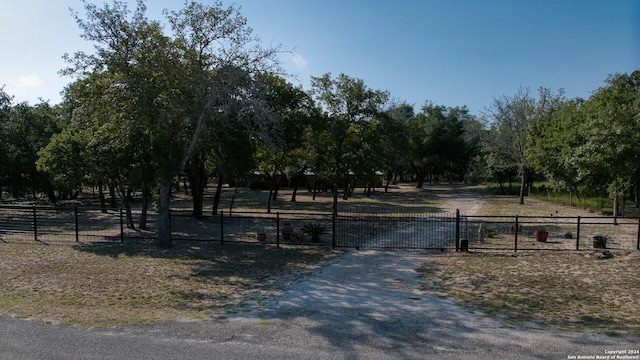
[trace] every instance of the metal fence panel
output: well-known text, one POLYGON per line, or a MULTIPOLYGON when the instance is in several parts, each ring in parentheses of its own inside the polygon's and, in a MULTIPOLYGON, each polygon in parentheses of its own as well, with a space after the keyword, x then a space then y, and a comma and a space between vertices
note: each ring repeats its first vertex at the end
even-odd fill
MULTIPOLYGON (((533 216, 466 216, 458 213, 402 214, 374 214, 340 213, 335 218, 332 214, 280 213, 236 213, 196 219, 188 212, 172 211, 172 235, 174 240, 236 242, 271 244, 314 244, 309 234, 301 234, 301 230, 307 225, 318 225, 326 231, 315 244, 343 248, 385 250, 459 250, 461 241, 468 242, 469 251, 535 250, 580 250, 593 249, 597 239, 606 243, 605 248, 627 250, 640 249, 640 218, 533 216), (285 239, 284 223, 296 236, 285 239), (543 234, 547 237, 542 242, 538 234, 543 234)), ((139 229, 140 211, 132 211, 136 229, 126 228, 123 210, 74 207, 0 205, 0 242, 41 242, 45 243, 79 241, 91 242, 100 241, 134 241, 138 239, 157 239, 158 219, 156 211, 148 211, 145 229, 139 229)))
POLYGON ((494 216, 469 216, 468 235, 470 249, 479 250, 585 250, 594 248, 594 237, 603 235, 607 240, 606 247, 610 249, 632 250, 638 248, 638 238, 640 230, 639 220, 635 218, 589 217, 574 217, 494 216), (535 235, 541 233, 546 236, 535 235))
POLYGON ((456 214, 442 213, 431 213, 429 214, 397 214, 393 215, 365 214, 340 214, 336 221, 336 247, 343 248, 367 249, 380 250, 386 249, 393 250, 426 250, 430 249, 445 250, 456 250, 456 214))
POLYGON ((34 232, 37 224, 34 224, 34 211, 33 207, 25 206, 0 206, 0 241, 7 242, 30 241, 35 241, 35 236, 34 232))

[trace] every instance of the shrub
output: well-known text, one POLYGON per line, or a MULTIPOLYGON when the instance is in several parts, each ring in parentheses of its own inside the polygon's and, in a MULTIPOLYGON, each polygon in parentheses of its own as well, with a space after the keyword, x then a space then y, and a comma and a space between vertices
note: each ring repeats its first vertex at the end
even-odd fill
POLYGON ((490 228, 485 230, 485 237, 488 238, 493 238, 498 235, 498 231, 496 229, 492 229, 490 228))

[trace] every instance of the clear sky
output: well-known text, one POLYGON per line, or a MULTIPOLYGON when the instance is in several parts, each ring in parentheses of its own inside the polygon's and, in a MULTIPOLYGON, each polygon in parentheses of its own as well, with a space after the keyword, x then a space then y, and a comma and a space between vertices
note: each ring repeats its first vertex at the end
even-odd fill
MULTIPOLYGON (((587 97, 603 84, 609 74, 640 70, 640 0, 386 0, 235 0, 249 24, 266 45, 276 42, 294 50, 294 55, 282 55, 284 67, 298 76, 292 82, 308 90, 310 77, 330 72, 362 79, 370 88, 389 91, 393 99, 414 104, 417 110, 427 101, 446 106, 468 106, 473 114, 478 114, 498 96, 515 94, 519 87, 564 89, 568 97, 587 97)), ((60 100, 60 90, 73 79, 59 76, 57 72, 65 66, 61 55, 79 50, 90 50, 91 46, 79 37, 80 31, 69 11, 69 7, 82 12, 80 0, 0 0, 0 87, 4 84, 6 93, 15 96, 14 102, 27 101, 34 105, 40 97, 56 105, 60 100)), ((148 17, 160 20, 162 8, 176 10, 183 6, 183 0, 147 0, 148 17)))

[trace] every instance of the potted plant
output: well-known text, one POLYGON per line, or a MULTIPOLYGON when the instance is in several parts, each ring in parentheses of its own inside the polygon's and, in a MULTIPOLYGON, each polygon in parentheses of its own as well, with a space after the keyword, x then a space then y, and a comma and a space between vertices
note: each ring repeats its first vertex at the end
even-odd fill
POLYGON ((327 229, 324 225, 318 224, 307 224, 302 227, 302 232, 310 236, 312 242, 319 242, 319 237, 324 234, 328 233, 327 229))
POLYGON ((539 230, 535 230, 535 236, 537 241, 540 242, 546 242, 548 238, 548 231, 547 231, 543 229, 539 230))
POLYGON ((593 247, 596 248, 606 249, 607 236, 602 235, 598 235, 593 237, 593 247))

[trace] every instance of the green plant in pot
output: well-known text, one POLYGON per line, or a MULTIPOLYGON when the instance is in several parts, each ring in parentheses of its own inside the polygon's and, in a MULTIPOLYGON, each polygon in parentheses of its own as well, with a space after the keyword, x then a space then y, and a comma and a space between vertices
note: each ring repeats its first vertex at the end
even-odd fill
POLYGON ((305 224, 301 229, 302 232, 310 236, 313 243, 314 242, 319 242, 320 239, 319 239, 321 235, 325 234, 329 233, 328 232, 327 228, 323 225, 319 224, 305 224))

